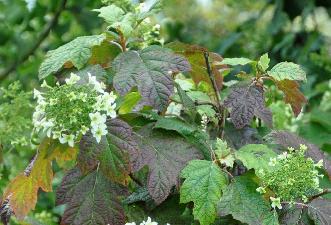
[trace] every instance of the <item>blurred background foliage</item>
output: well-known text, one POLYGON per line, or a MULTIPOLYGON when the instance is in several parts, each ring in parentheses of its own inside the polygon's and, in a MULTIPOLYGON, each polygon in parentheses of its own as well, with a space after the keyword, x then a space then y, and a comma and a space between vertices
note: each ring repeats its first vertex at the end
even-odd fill
MULTIPOLYGON (((294 118, 289 106, 278 100, 281 95, 271 88, 267 92, 270 107, 274 114, 274 128, 292 130, 320 147, 325 151, 331 152, 331 1, 321 0, 215 0, 166 0, 164 4, 164 10, 154 18, 161 26, 161 31, 166 43, 177 40, 188 43, 201 45, 226 57, 244 57, 256 59, 265 52, 269 53, 272 65, 282 61, 292 61, 302 65, 307 72, 308 82, 301 88, 309 103, 305 106, 304 114, 300 114, 298 118, 294 118)), ((91 10, 119 0, 82 0, 78 1, 62 0, 0 0, 0 148, 1 152, 0 163, 0 191, 2 192, 7 182, 24 169, 34 154, 35 148, 31 140, 31 116, 33 108, 32 90, 39 85, 37 76, 40 63, 48 50, 54 49, 78 36, 96 34, 102 30, 102 20, 91 10)), ((54 193, 42 194, 38 202, 37 208, 23 224, 57 224, 63 208, 54 206, 54 193)), ((53 183, 55 187, 59 184, 62 173, 58 172, 53 183)), ((231 74, 225 77, 225 82, 234 78, 231 74)), ((123 6, 130 0, 123 0, 123 6)), ((13 220, 11 224, 19 224, 13 220)))

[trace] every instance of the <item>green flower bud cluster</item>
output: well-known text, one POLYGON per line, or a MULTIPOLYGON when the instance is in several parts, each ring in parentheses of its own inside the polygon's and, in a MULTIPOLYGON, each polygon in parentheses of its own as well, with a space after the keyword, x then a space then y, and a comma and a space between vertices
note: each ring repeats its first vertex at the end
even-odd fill
POLYGON ((256 190, 262 194, 265 193, 267 188, 274 192, 274 193, 277 198, 271 198, 274 209, 276 207, 281 208, 280 201, 287 201, 292 202, 300 200, 307 202, 308 197, 319 193, 323 190, 319 188, 319 178, 323 176, 319 174, 317 168, 322 167, 322 160, 315 165, 312 159, 305 156, 305 152, 308 148, 304 145, 300 145, 300 149, 296 150, 289 148, 289 152, 285 152, 276 158, 271 158, 269 164, 271 167, 270 171, 258 171, 257 175, 261 178, 262 186, 256 190))
POLYGON ((38 104, 34 113, 33 116, 34 127, 36 132, 42 131, 46 133, 47 136, 57 140, 58 138, 61 143, 68 143, 69 146, 73 147, 75 141, 79 141, 80 137, 90 130, 98 142, 100 142, 101 136, 107 134, 106 119, 108 115, 112 118, 116 117, 115 107, 116 107, 115 101, 116 97, 113 93, 108 93, 104 91, 105 87, 103 83, 96 80, 96 77, 89 75, 89 83, 78 83, 80 77, 72 73, 70 78, 66 79, 66 84, 60 86, 50 87, 45 83, 41 86, 45 88, 46 92, 33 91, 38 104))

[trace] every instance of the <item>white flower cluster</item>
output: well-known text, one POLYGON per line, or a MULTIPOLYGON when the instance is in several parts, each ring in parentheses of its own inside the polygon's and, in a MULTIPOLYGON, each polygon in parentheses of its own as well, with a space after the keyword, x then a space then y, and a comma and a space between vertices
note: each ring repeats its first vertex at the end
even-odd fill
POLYGON ((65 84, 60 86, 58 83, 56 87, 51 87, 45 82, 40 86, 46 89, 45 93, 34 89, 34 98, 37 99, 37 106, 33 116, 34 129, 37 132, 43 131, 49 138, 58 139, 63 144, 68 143, 69 146, 73 147, 75 142, 79 141, 80 137, 90 131, 99 144, 102 136, 108 134, 106 123, 107 117, 114 118, 116 117, 116 113, 115 109, 116 105, 115 101, 117 97, 112 93, 105 92, 106 87, 104 83, 96 80, 96 77, 88 73, 88 83, 78 83, 81 78, 72 72, 70 77, 65 80, 65 84))
MULTIPOLYGON (((158 225, 158 223, 157 222, 153 222, 151 218, 149 216, 147 220, 140 223, 140 225, 158 225)), ((132 223, 127 223, 124 225, 136 225, 136 223, 134 222, 130 222, 132 223)), ((170 225, 168 222, 166 225, 170 225)))

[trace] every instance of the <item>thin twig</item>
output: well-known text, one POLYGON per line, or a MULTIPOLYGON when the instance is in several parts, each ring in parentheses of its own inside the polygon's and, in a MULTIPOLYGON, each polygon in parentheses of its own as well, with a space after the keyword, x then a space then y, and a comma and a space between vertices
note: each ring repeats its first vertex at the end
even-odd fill
POLYGON ((40 34, 33 46, 24 54, 20 57, 12 64, 0 74, 0 81, 4 80, 11 72, 15 71, 18 66, 23 63, 32 55, 34 55, 35 52, 41 44, 47 37, 52 29, 58 22, 59 17, 62 12, 65 8, 67 1, 68 0, 62 0, 62 1, 59 7, 55 13, 54 16, 50 22, 46 25, 44 29, 40 34))
POLYGON ((219 89, 218 88, 213 74, 210 67, 209 58, 209 54, 208 52, 204 52, 205 61, 207 69, 207 72, 209 76, 210 81, 211 79, 212 86, 214 90, 217 102, 218 110, 219 113, 223 112, 222 111, 222 107, 220 103, 219 93, 219 89))

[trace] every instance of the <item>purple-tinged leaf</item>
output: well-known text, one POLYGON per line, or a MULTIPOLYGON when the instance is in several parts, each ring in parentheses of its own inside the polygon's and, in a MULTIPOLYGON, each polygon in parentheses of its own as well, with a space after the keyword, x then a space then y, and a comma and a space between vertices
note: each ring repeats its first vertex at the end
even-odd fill
POLYGON ((135 170, 139 170, 146 165, 149 167, 149 171, 147 185, 148 191, 156 203, 159 204, 167 198, 173 186, 179 186, 179 176, 180 172, 190 160, 202 158, 200 152, 190 144, 185 141, 186 140, 173 132, 169 132, 158 130, 152 130, 152 126, 144 126, 137 134, 137 141, 139 144, 142 154, 136 159, 136 163, 134 167, 135 170))
POLYGON ((256 86, 235 86, 231 91, 229 95, 224 102, 225 107, 230 110, 230 116, 232 121, 236 128, 240 129, 247 125, 249 125, 254 116, 261 118, 270 128, 272 125, 272 115, 270 110, 265 106, 264 97, 264 92, 262 87, 256 86))
POLYGON ((120 197, 126 195, 126 191, 120 186, 109 181, 103 174, 96 170, 84 176, 79 169, 75 168, 67 173, 67 174, 63 179, 62 183, 57 192, 57 204, 66 204, 66 209, 62 218, 61 225, 99 225, 112 224, 117 225, 126 223, 125 222, 124 208, 123 210, 120 197))
POLYGON ((97 143, 94 137, 89 133, 83 137, 80 143, 80 151, 78 157, 78 166, 84 174, 96 168, 99 162, 100 164, 100 170, 105 176, 116 182, 123 184, 127 183, 131 169, 130 158, 136 158, 138 153, 138 147, 133 137, 132 128, 124 121, 117 119, 107 120, 108 134, 101 139, 100 143, 97 143))
POLYGON ((123 95, 127 93, 134 87, 138 87, 138 90, 142 97, 139 107, 146 105, 152 106, 160 111, 164 110, 168 104, 169 97, 173 94, 174 88, 174 83, 172 77, 172 73, 185 72, 192 70, 189 63, 184 57, 175 54, 169 49, 158 46, 151 46, 139 51, 128 51, 121 54, 113 61, 113 68, 115 72, 114 80, 113 80, 116 91, 123 95))
POLYGON ((329 199, 314 199, 313 201, 308 204, 308 214, 310 217, 310 218, 314 220, 315 224, 322 225, 330 225, 331 223, 331 200, 329 199))

